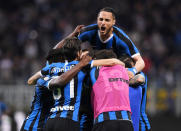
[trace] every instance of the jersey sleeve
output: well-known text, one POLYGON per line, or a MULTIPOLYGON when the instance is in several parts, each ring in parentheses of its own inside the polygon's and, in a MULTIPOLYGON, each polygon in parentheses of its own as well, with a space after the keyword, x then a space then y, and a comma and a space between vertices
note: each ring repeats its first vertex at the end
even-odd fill
POLYGON ((52 78, 48 77, 42 77, 44 78, 39 78, 37 82, 37 86, 47 88, 49 89, 49 84, 52 78))
POLYGON ((92 38, 95 34, 98 28, 97 24, 94 24, 87 26, 81 31, 79 37, 78 35, 78 39, 82 40, 82 42, 83 42, 87 41, 91 43, 92 39, 92 38))
POLYGON ((41 69, 40 74, 41 72, 41 76, 45 76, 50 74, 49 73, 50 66, 48 65, 49 66, 45 66, 45 67, 41 69))
POLYGON ((124 47, 126 50, 126 52, 123 52, 128 54, 132 57, 134 57, 136 55, 140 54, 139 51, 135 45, 125 32, 119 28, 114 26, 114 32, 117 37, 117 42, 119 47, 120 44, 124 45, 124 47))

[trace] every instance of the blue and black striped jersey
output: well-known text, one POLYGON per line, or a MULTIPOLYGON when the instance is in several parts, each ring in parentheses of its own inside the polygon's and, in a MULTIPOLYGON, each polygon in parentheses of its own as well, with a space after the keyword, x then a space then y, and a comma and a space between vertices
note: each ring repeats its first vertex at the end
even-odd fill
POLYGON ((82 95, 80 107, 80 115, 79 113, 80 121, 80 131, 91 131, 93 126, 93 111, 91 105, 91 97, 90 93, 91 95, 92 86, 90 80, 89 74, 87 74, 84 80, 83 85, 82 95))
MULTIPOLYGON (((53 96, 55 101, 54 106, 51 110, 51 114, 50 118, 53 118, 58 117, 71 119, 75 121, 79 121, 79 114, 80 106, 82 91, 83 80, 84 80, 86 73, 86 71, 82 70, 70 81, 70 82, 63 87, 60 87, 54 88, 53 92, 53 96)), ((47 72, 50 73, 50 76, 55 76, 60 75, 65 72, 69 70, 74 66, 80 62, 77 61, 70 61, 72 62, 64 63, 54 63, 50 65, 49 64, 49 68, 43 69, 42 74, 44 73, 46 74, 47 72)))
POLYGON ((151 127, 146 113, 146 109, 147 95, 147 77, 143 72, 139 73, 145 77, 145 84, 141 86, 142 88, 142 96, 141 103, 140 118, 140 122, 139 125, 140 123, 139 130, 142 131, 146 131, 151 129, 151 127))
POLYGON ((113 34, 108 40, 104 41, 101 40, 99 34, 98 26, 97 24, 93 24, 84 28, 83 30, 78 37, 78 38, 84 42, 84 41, 88 41, 92 45, 94 49, 113 49, 113 50, 119 57, 122 54, 127 54, 131 56, 135 56, 133 55, 140 53, 134 44, 126 34, 119 28, 115 26, 113 26, 113 34))
POLYGON ((50 109, 53 107, 54 101, 52 93, 52 91, 51 91, 46 88, 41 88, 37 85, 36 84, 35 91, 34 100, 32 102, 31 110, 29 114, 25 120, 21 129, 21 131, 27 130, 28 131, 42 131, 45 125, 47 120, 50 113, 50 109))

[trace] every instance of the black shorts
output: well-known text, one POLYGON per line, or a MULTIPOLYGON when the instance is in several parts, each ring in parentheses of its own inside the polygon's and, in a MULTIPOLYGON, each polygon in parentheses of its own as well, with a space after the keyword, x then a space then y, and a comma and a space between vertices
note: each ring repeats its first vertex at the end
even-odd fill
POLYGON ((48 119, 48 120, 45 126, 45 131, 80 131, 80 127, 79 122, 76 122, 70 119, 62 118, 57 117, 57 118, 48 119))
MULTIPOLYGON (((153 131, 150 129, 146 129, 143 131, 153 131)), ((139 126, 139 131, 142 131, 140 128, 139 126)))
POLYGON ((91 131, 133 131, 133 126, 131 121, 127 120, 105 120, 105 121, 98 123, 93 126, 93 130, 91 131))

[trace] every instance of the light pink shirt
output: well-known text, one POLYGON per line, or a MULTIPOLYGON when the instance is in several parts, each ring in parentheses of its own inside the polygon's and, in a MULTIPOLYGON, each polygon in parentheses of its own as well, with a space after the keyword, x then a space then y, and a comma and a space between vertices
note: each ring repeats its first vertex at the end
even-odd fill
POLYGON ((105 112, 114 111, 118 111, 122 110, 129 111, 131 112, 129 98, 129 78, 127 72, 127 71, 123 66, 119 65, 114 65, 116 66, 112 66, 102 67, 99 71, 99 75, 97 80, 93 86, 93 89, 91 94, 92 104, 94 112, 94 119, 101 113, 105 112))

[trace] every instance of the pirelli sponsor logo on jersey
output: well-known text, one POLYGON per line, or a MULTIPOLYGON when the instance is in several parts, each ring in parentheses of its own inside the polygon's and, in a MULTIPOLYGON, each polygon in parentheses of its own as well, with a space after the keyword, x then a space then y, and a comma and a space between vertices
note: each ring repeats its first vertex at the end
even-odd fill
POLYGON ((122 78, 109 78, 109 82, 112 82, 121 81, 126 83, 129 84, 129 81, 122 78))
POLYGON ((52 108, 50 112, 65 111, 63 110, 70 111, 74 111, 74 106, 58 106, 54 108, 52 108))
POLYGON ((69 70, 75 66, 76 65, 69 65, 71 66, 66 66, 59 68, 60 67, 55 67, 51 69, 51 73, 54 73, 65 72, 69 70))

